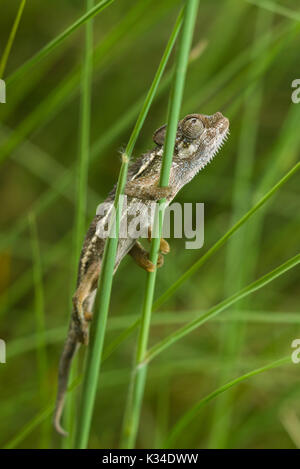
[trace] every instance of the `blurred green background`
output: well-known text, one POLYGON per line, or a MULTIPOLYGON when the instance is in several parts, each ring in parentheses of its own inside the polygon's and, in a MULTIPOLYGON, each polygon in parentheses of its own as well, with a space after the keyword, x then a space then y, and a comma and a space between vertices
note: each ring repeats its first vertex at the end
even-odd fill
MULTIPOLYGON (((77 0, 29 1, 25 7, 3 78, 7 81, 7 104, 0 104, 0 190, 1 198, 0 277, 0 337, 7 343, 7 363, 0 366, 0 445, 24 448, 58 448, 62 440, 52 429, 50 408, 55 395, 58 361, 67 328, 76 273, 75 236, 74 232, 77 197, 76 167, 79 151, 80 101, 80 71, 84 50, 84 25, 44 59, 10 85, 9 78, 15 70, 85 12, 85 2, 77 0)), ((201 250, 185 250, 183 240, 171 240, 171 251, 157 277, 156 298, 162 293, 215 242, 266 192, 295 164, 299 156, 300 105, 291 102, 292 80, 299 78, 300 22, 299 2, 295 0, 276 2, 255 2, 268 9, 241 0, 201 0, 183 100, 182 114, 223 112, 231 121, 231 137, 214 161, 179 193, 177 202, 205 202, 205 243, 201 250)), ((172 425, 201 398, 226 382, 246 372, 290 354, 292 340, 300 338, 299 293, 299 271, 293 269, 175 344, 150 364, 137 447, 160 448, 172 425)), ((94 56, 91 125, 91 151, 86 226, 116 181, 120 165, 120 151, 125 147, 145 94, 149 88, 182 3, 176 0, 117 0, 94 18, 94 56)), ((151 346, 180 326, 296 254, 299 243, 299 178, 297 174, 190 279, 154 314, 150 340, 151 346)), ((300 448, 300 408, 299 365, 288 365, 254 377, 231 389, 204 407, 177 440, 176 446, 183 448, 300 448)), ((135 332, 105 361, 101 373, 89 447, 94 448, 118 448, 130 372, 136 341, 135 332)), ((115 277, 106 340, 107 346, 140 314, 146 275, 129 259, 124 259, 115 277)), ((166 119, 169 83, 163 80, 134 151, 135 157, 152 146, 152 134, 166 119)), ((0 5, 0 55, 4 51, 20 2, 1 0, 0 5)), ((173 63, 172 55, 165 76, 167 80, 173 63)))

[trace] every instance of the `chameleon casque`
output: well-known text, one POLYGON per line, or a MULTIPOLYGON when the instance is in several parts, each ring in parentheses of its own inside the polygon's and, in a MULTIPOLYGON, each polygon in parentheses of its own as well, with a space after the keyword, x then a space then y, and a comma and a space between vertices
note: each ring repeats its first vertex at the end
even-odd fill
MULTIPOLYGON (((166 133, 166 124, 154 132, 153 139, 156 147, 141 156, 129 167, 124 194, 127 196, 126 212, 130 211, 131 204, 141 203, 141 207, 146 207, 165 197, 167 204, 171 202, 178 192, 184 186, 202 169, 212 160, 226 139, 229 131, 229 120, 219 112, 212 115, 192 114, 188 115, 178 123, 175 145, 168 187, 159 187, 159 183, 164 141, 166 133)), ((80 255, 77 284, 77 288, 73 297, 73 309, 68 333, 64 346, 59 365, 58 389, 54 421, 54 426, 59 433, 66 435, 60 423, 72 358, 80 344, 88 345, 88 332, 101 266, 101 262, 104 250, 105 240, 99 236, 99 228, 107 222, 107 217, 101 213, 101 206, 105 204, 112 207, 116 188, 114 188, 103 203, 99 206, 96 214, 87 232, 80 255)), ((156 268, 149 260, 148 253, 137 239, 128 236, 119 239, 115 264, 115 271, 125 255, 130 254, 136 263, 148 271, 152 271, 156 268)), ((169 246, 166 240, 161 239, 157 268, 163 264, 163 255, 169 253, 169 246)), ((151 237, 151 226, 147 226, 149 237, 151 237)))

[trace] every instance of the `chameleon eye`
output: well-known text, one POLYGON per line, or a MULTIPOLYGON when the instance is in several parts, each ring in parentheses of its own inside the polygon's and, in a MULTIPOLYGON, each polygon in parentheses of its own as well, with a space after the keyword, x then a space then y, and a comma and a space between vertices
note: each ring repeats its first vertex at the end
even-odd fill
POLYGON ((166 125, 163 125, 163 126, 156 130, 154 134, 153 135, 153 139, 154 143, 155 143, 160 146, 164 144, 164 142, 166 134, 166 125))
POLYGON ((204 130, 204 126, 200 118, 195 117, 191 117, 187 119, 182 123, 182 131, 185 137, 192 140, 198 138, 204 130))

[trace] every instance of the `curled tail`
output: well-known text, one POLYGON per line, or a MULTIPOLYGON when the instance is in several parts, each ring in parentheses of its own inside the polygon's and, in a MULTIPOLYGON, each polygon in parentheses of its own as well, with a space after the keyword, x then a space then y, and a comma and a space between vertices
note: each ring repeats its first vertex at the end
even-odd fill
POLYGON ((62 428, 61 423, 61 418, 64 406, 65 396, 68 384, 68 379, 72 360, 76 351, 79 346, 78 337, 76 330, 76 327, 72 319, 71 322, 68 333, 60 360, 59 364, 58 383, 58 389, 53 423, 55 428, 57 432, 64 436, 67 436, 67 432, 62 428))

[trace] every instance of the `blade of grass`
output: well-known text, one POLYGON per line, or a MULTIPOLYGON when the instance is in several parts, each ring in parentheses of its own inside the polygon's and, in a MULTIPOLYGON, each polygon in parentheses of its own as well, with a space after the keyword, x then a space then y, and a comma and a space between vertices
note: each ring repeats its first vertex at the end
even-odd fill
MULTIPOLYGON (((48 95, 15 129, 13 136, 0 146, 0 163, 9 156, 14 149, 34 130, 45 125, 75 96, 80 78, 80 66, 76 66, 48 95)), ((142 2, 137 2, 122 19, 102 41, 94 48, 94 67, 95 71, 106 62, 111 61, 113 57, 113 52, 120 53, 120 49, 130 42, 134 42, 141 28, 145 26, 149 26, 155 20, 157 15, 162 15, 177 3, 179 0, 166 0, 158 10, 154 8, 148 8, 152 0, 145 0, 142 2)))
MULTIPOLYGON (((84 53, 81 86, 80 128, 79 131, 79 157, 77 167, 77 196, 75 225, 74 229, 75 233, 73 263, 73 284, 75 289, 77 278, 77 268, 82 244, 85 233, 88 179, 88 173, 90 157, 90 137, 91 115, 91 105, 92 93, 91 89, 93 60, 93 16, 90 15, 85 27, 85 49, 84 53)), ((68 437, 62 441, 65 448, 71 448, 74 442, 76 422, 76 403, 77 393, 75 389, 73 392, 69 394, 65 411, 65 422, 66 428, 69 428, 68 437)), ((74 358, 72 365, 69 379, 69 383, 73 382, 76 378, 78 373, 78 357, 74 358)), ((86 16, 91 11, 95 10, 94 4, 94 0, 86 0, 86 16)), ((105 2, 105 7, 109 3, 105 2)))
POLYGON ((4 74, 7 62, 17 31, 22 15, 26 2, 26 0, 21 0, 21 2, 14 22, 12 27, 11 32, 0 62, 0 78, 2 78, 4 74))
MULTIPOLYGON (((18 144, 18 134, 20 130, 21 135, 23 131, 27 132, 25 123, 23 124, 20 129, 15 129, 15 138, 9 140, 7 144, 9 148, 10 147, 11 149, 10 145, 12 145, 12 148, 16 145, 18 144)), ((45 108, 45 111, 46 113, 49 105, 46 101, 45 106, 41 106, 41 110, 37 110, 34 112, 38 115, 43 111, 43 107, 45 108)), ((37 118, 36 122, 40 123, 44 119, 41 119, 41 116, 37 118)), ((284 27, 279 36, 281 36, 282 33, 284 37, 285 31, 284 27)), ((248 54, 243 53, 242 55, 247 59, 248 54)), ((31 125, 29 121, 28 125, 30 126, 30 125, 34 127, 35 125, 35 123, 31 123, 31 125)), ((4 152, 8 151, 7 148, 5 150, 6 145, 5 143, 3 150, 4 152)), ((63 103, 63 100, 61 96, 58 102, 63 103)), ((66 90, 61 92, 64 94, 67 92, 67 88, 64 89, 66 90)), ((195 101, 195 96, 193 96, 193 104, 195 101)), ((103 45, 105 51, 105 40, 103 45)), ((48 101, 52 102, 52 98, 48 101)), ((47 113, 47 118, 48 120, 49 116, 47 113)), ((56 109, 56 105, 54 105, 55 110, 56 109)), ((98 54, 95 54, 95 56, 98 56, 98 54)), ((61 87, 63 85, 62 83, 61 87)))
MULTIPOLYGON (((293 129, 296 124, 298 117, 297 107, 295 106, 291 108, 290 118, 288 118, 284 128, 283 132, 284 140, 288 140, 288 145, 282 143, 283 137, 280 136, 280 143, 274 145, 281 149, 280 150, 278 158, 278 162, 281 157, 281 154, 284 158, 286 151, 290 155, 295 153, 293 149, 292 153, 291 142, 290 134, 292 135, 294 140, 297 135, 289 129, 293 129)), ((35 208, 38 213, 42 212, 55 198, 56 194, 50 193, 49 191, 49 198, 47 197, 41 199, 35 208)), ((264 179, 266 179, 263 186, 267 186, 267 182, 274 179, 274 169, 279 169, 279 166, 283 166, 283 163, 277 163, 272 165, 271 169, 266 172, 264 179), (271 179, 271 174, 273 175, 271 179)), ((14 237, 18 235, 22 229, 22 228, 26 226, 26 218, 24 218, 20 225, 18 222, 18 227, 15 232, 14 237)), ((14 295, 10 297, 11 303, 15 301, 18 297, 15 290, 14 295)), ((22 291, 30 286, 28 282, 25 282, 24 289, 22 286, 22 291)), ((265 188, 260 186, 257 192, 260 193, 265 188)), ((272 161, 274 164, 273 150, 269 157, 273 156, 272 157, 272 161)), ((63 190, 64 186, 63 185, 61 189, 57 188, 58 192, 61 192, 63 190)), ((28 278, 30 283, 31 273, 28 278)), ((286 157, 283 161, 287 162, 286 157)), ((45 259, 46 263, 44 264, 46 265, 48 261, 45 259)), ((21 291, 18 287, 18 291, 22 292, 21 291)), ((1 310, 3 313, 3 306, 1 310)), ((292 144, 295 145, 296 141, 292 144)), ((22 279, 20 279, 16 282, 21 283, 18 281, 22 279)), ((276 155, 278 152, 276 149, 276 155)))
MULTIPOLYGON (((291 176, 296 173, 299 168, 300 170, 300 163, 297 163, 290 171, 257 202, 232 228, 228 231, 195 263, 162 295, 154 302, 153 311, 159 309, 161 305, 171 297, 180 286, 194 274, 214 253, 218 251, 245 222, 255 214, 260 207, 262 207, 277 190, 288 181, 291 176)), ((138 318, 125 330, 107 348, 106 358, 117 349, 116 348, 139 326, 142 319, 138 318)))
MULTIPOLYGON (((94 54, 94 67, 102 65, 104 60, 107 60, 108 55, 111 59, 113 46, 124 42, 124 36, 128 37, 128 30, 132 35, 130 36, 132 43, 138 31, 136 24, 141 28, 146 17, 146 24, 153 22, 156 18, 151 9, 151 14, 145 15, 146 10, 149 5, 151 0, 146 0, 143 3, 139 2, 134 5, 124 17, 108 34, 98 45, 95 49, 94 54)), ((45 112, 49 118, 47 109, 52 107, 56 113, 66 101, 68 93, 72 93, 80 78, 80 69, 76 66, 73 71, 57 87, 51 95, 48 104, 48 98, 45 99, 38 108, 28 116, 21 124, 18 129, 14 129, 14 134, 22 133, 21 138, 17 135, 11 137, 0 148, 6 147, 11 145, 11 151, 20 140, 21 143, 27 134, 26 128, 29 132, 34 129, 36 124, 43 121, 42 114, 45 112), (56 104, 52 102, 56 99, 56 104)), ((74 178, 75 164, 72 172, 66 169, 66 173, 59 178, 52 178, 56 191, 54 192, 52 187, 42 195, 31 209, 36 215, 42 213, 52 203, 56 201, 59 194, 65 190, 67 186, 73 182, 74 178)), ((27 226, 27 214, 18 220, 15 224, 11 234, 0 241, 1 248, 14 241, 27 226)), ((96 159, 96 154, 92 151, 92 158, 96 159)))
MULTIPOLYGON (((32 269, 28 269, 25 273, 18 278, 8 290, 9 295, 2 300, 0 306, 0 317, 3 318, 3 315, 9 311, 13 304, 14 304, 24 296, 30 289, 32 285, 32 277, 33 279, 32 269)), ((44 275, 49 271, 51 267, 57 266, 57 262, 60 260, 65 252, 65 246, 66 240, 70 240, 70 235, 68 234, 62 240, 53 246, 51 248, 45 255, 43 259, 44 261, 44 275)))
POLYGON ((9 442, 4 445, 3 449, 13 449, 19 445, 24 439, 42 423, 49 419, 52 413, 54 408, 54 404, 51 404, 36 415, 31 421, 24 425, 24 426, 9 442))
POLYGON ((268 155, 267 160, 272 161, 272 165, 268 164, 268 170, 263 171, 263 176, 254 194, 254 199, 257 200, 269 185, 273 184, 281 171, 298 161, 298 151, 300 143, 300 135, 292 130, 300 119, 300 108, 291 104, 287 113, 287 115, 283 123, 281 134, 268 155))
POLYGON ((174 447, 173 445, 177 438, 191 421, 196 417, 199 412, 206 404, 220 395, 229 389, 235 386, 249 378, 262 373, 286 364, 291 363, 291 358, 292 357, 288 356, 281 359, 275 361, 269 364, 259 368, 246 373, 228 382, 203 398, 179 419, 179 421, 174 425, 164 446, 166 448, 174 447))
MULTIPOLYGON (((252 177, 256 151, 256 141, 259 124, 259 114, 261 109, 263 93, 262 79, 244 93, 244 105, 238 150, 238 155, 235 172, 233 189, 232 218, 233 223, 250 207, 252 193, 250 184, 252 177)), ((235 262, 236 259, 241 259, 244 252, 250 252, 251 245, 247 236, 246 226, 242 226, 237 237, 229 239, 226 252, 226 266, 224 295, 226 297, 232 294, 234 290, 242 288, 242 285, 250 281, 254 274, 254 265, 252 261, 252 256, 246 256, 243 263, 235 262)), ((222 368, 220 375, 220 383, 227 381, 233 373, 241 352, 246 324, 237 322, 225 324, 220 328, 220 355, 229 357, 228 366, 222 368)), ((231 413, 233 409, 231 405, 234 390, 221 396, 216 403, 213 413, 209 444, 209 448, 226 448, 230 432, 231 413)), ((270 30, 272 16, 263 10, 259 10, 256 22, 255 34, 253 43, 267 31, 270 30)), ((249 73, 250 82, 260 68, 260 62, 253 60, 249 73)), ((238 308, 248 308, 245 301, 241 304, 236 304, 234 310, 238 308)))
MULTIPOLYGON (((298 151, 299 137, 297 133, 293 132, 293 129, 299 119, 299 109, 291 107, 285 119, 280 136, 272 147, 271 151, 266 157, 265 171, 263 171, 263 176, 255 191, 253 199, 257 199, 274 181, 283 168, 291 164, 298 159, 298 151)), ((260 246, 263 241, 262 234, 264 223, 265 211, 260 211, 256 216, 249 224, 245 233, 247 246, 241 247, 241 253, 232 253, 233 258, 237 259, 241 258, 242 252, 251 252, 251 256, 247 256, 243 263, 239 265, 244 271, 247 278, 251 278, 256 266, 259 262, 260 246)), ((230 405, 233 401, 234 397, 230 391, 217 400, 214 430, 212 430, 213 440, 211 443, 212 448, 222 448, 226 447, 226 441, 230 434, 229 429, 230 405), (225 410, 224 406, 227 402, 227 409, 225 410)), ((234 324, 225 328, 224 337, 228 344, 228 350, 222 351, 223 356, 230 353, 235 363, 239 355, 238 348, 241 344, 242 332, 238 324, 234 324), (235 330, 235 337, 229 334, 229 328, 235 330)), ((245 149, 240 153, 246 155, 249 151, 249 137, 251 133, 251 123, 249 122, 247 128, 245 126, 245 149)), ((241 278, 241 273, 235 272, 232 277, 226 275, 229 285, 231 280, 232 284, 236 283, 233 279, 241 278)), ((226 381, 228 376, 233 375, 229 370, 227 375, 224 367, 221 375, 223 375, 222 382, 226 381)), ((253 104, 255 100, 251 99, 247 101, 247 108, 249 112, 249 102, 253 104)), ((249 306, 243 301, 240 306, 245 309, 249 306)), ((252 115, 251 122, 256 122, 259 120, 252 115)), ((228 265, 234 266, 234 262, 229 260, 228 265)), ((269 243, 269 249, 272 253, 272 247, 269 243)), ((282 240, 282 232, 280 236, 282 240)))
POLYGON ((146 356, 145 360, 148 364, 155 357, 168 347, 206 322, 211 318, 215 316, 225 309, 234 304, 241 299, 260 289, 278 277, 294 267, 300 262, 300 254, 298 254, 273 270, 247 286, 233 295, 219 303, 210 309, 204 314, 184 326, 168 336, 149 350, 146 356))
MULTIPOLYGON (((54 194, 50 194, 50 196, 48 200, 46 197, 44 201, 40 201, 42 202, 39 208, 37 209, 41 212, 47 205, 48 207, 48 205, 55 197, 55 195, 54 194)), ((20 225, 20 231, 22 226, 26 226, 26 223, 23 223, 23 225, 20 225)), ((13 300, 13 297, 10 298, 13 300)), ((55 178, 54 179, 55 181, 55 178)), ((17 233, 16 234, 17 236, 17 233)))
MULTIPOLYGON (((125 130, 134 118, 137 107, 134 107, 118 120, 110 130, 102 137, 92 145, 92 149, 91 158, 93 162, 96 158, 101 152, 108 145, 121 133, 125 130)), ((50 188, 49 191, 46 191, 37 202, 37 207, 33 210, 37 213, 40 213, 57 199, 58 193, 54 194, 50 188)), ((26 217, 20 219, 15 225, 13 232, 9 235, 4 236, 0 243, 1 248, 2 248, 17 238, 17 237, 27 224, 26 217)), ((216 93, 218 89, 226 85, 222 82, 228 79, 232 74, 236 74, 236 67, 232 67, 230 74, 228 73, 224 74, 222 70, 216 75, 216 79, 220 75, 220 80, 212 80, 215 84, 214 88, 209 90, 212 94, 216 93)), ((71 183, 73 175, 73 171, 67 170, 65 175, 56 182, 56 178, 52 178, 52 181, 55 181, 55 185, 57 185, 60 192, 64 190, 71 183)), ((279 38, 285 38, 285 35, 290 32, 290 28, 285 28, 276 34, 274 32, 273 36, 279 38)), ((240 67, 245 63, 242 61, 238 60, 240 67)), ((244 50, 241 55, 245 57, 249 55, 244 53, 244 50)), ((201 92, 202 99, 201 104, 205 103, 201 92)), ((45 109, 47 110, 49 104, 45 104, 45 109)), ((263 53, 264 49, 261 47, 261 53, 263 53)), ((193 104, 195 101, 195 95, 193 98, 193 104)), ((41 120, 37 115, 37 121, 41 120)), ((196 100, 200 98, 196 96, 196 100)))
MULTIPOLYGON (((0 162, 9 156, 12 151, 36 128, 40 128, 48 122, 75 96, 81 75, 81 67, 76 65, 73 69, 48 95, 15 129, 14 133, 0 148, 0 162)), ((128 33, 128 27, 133 37, 136 29, 130 28, 133 20, 137 20, 140 14, 145 8, 150 0, 145 0, 145 2, 136 4, 122 20, 98 45, 95 49, 94 54, 94 65, 95 69, 100 67, 105 60, 111 59, 112 53, 112 49, 121 38, 128 33)))
MULTIPOLYGON (((36 215, 42 213, 51 203, 55 202, 59 195, 64 194, 72 201, 73 189, 69 186, 74 179, 74 173, 75 165, 69 169, 66 168, 63 175, 59 175, 58 169, 62 170, 64 168, 58 168, 57 162, 53 158, 53 164, 45 165, 45 169, 42 175, 44 181, 47 177, 52 187, 41 196, 31 209, 36 215), (52 192, 55 188, 55 193, 52 192)), ((138 100, 102 135, 92 144, 91 151, 91 162, 95 162, 108 146, 114 142, 134 121, 137 117, 140 109, 146 97, 144 95, 138 100)), ((24 149, 22 147, 15 159, 22 162, 20 163, 32 171, 36 171, 38 167, 37 163, 33 156, 34 151, 38 152, 39 159, 41 157, 44 165, 47 155, 32 144, 33 143, 27 142, 24 149), (24 150, 28 154, 24 161, 24 150)), ((0 247, 3 248, 17 239, 22 231, 26 226, 26 216, 17 221, 11 234, 3 237, 0 242, 0 247)), ((166 90, 171 78, 170 73, 167 73, 159 88, 157 95, 159 96, 166 90)), ((89 199, 95 198, 95 194, 89 188, 89 199)))
MULTIPOLYGON (((126 113, 122 113, 120 118, 113 127, 111 132, 107 131, 93 144, 92 153, 93 160, 94 158, 102 153, 103 147, 107 146, 111 142, 115 141, 119 134, 123 132, 134 120, 136 117, 144 99, 143 97, 141 102, 136 102, 134 106, 128 111, 126 113)), ((228 0, 219 16, 222 17, 223 12, 227 12, 230 8, 230 15, 234 15, 234 18, 238 17, 244 9, 239 5, 233 5, 231 0, 228 0)), ((53 159, 53 164, 48 172, 45 166, 45 172, 43 175, 43 181, 47 178, 51 184, 56 183, 59 173, 55 176, 52 171, 56 168, 58 172, 57 162, 53 159)), ((24 159, 23 148, 18 154, 17 161, 37 173, 40 165, 28 163, 28 157, 24 159)), ((223 27, 223 37, 217 47, 219 54, 222 54, 222 48, 224 48, 230 39, 232 33, 229 27, 224 38, 225 31, 223 27)), ((205 63, 204 71, 207 75, 216 61, 216 57, 213 57, 209 54, 205 63)), ((170 78, 170 74, 168 74, 162 83, 159 90, 159 94, 166 89, 170 78)), ((14 93, 14 98, 21 88, 21 85, 28 83, 32 83, 32 73, 30 82, 22 81, 18 86, 14 93)), ((9 105, 5 107, 4 111, 10 111, 12 107, 12 100, 11 98, 9 105)), ((214 25, 214 30, 218 30, 220 26, 219 24, 220 20, 217 19, 214 25)), ((46 155, 44 151, 42 155, 39 151, 37 151, 44 164, 46 155)), ((200 56, 198 52, 196 56, 190 57, 190 63, 200 56)), ((212 33, 215 38, 217 39, 217 35, 212 33)), ((53 58, 54 54, 52 54, 51 59, 53 58)), ((47 63, 51 62, 48 59, 47 63)))
MULTIPOLYGON (((260 37, 256 42, 245 48, 218 72, 199 88, 194 93, 185 103, 185 107, 188 109, 195 108, 195 102, 199 107, 211 102, 216 95, 226 86, 229 86, 232 81, 238 76, 243 77, 244 68, 254 60, 258 60, 264 56, 266 49, 269 49, 271 45, 276 50, 282 42, 288 41, 299 33, 300 25, 298 24, 287 24, 283 23, 272 29, 272 45, 270 42, 270 33, 268 32, 260 37)), ((245 91, 244 80, 241 89, 241 95, 245 91)), ((262 71, 265 65, 263 60, 261 60, 262 71)), ((265 64, 271 63, 269 60, 265 64)), ((240 80, 238 84, 240 87, 240 80)))
POLYGON ((260 199, 256 204, 225 233, 215 244, 174 283, 154 304, 152 308, 157 309, 189 278, 211 257, 214 253, 218 251, 233 234, 261 207, 278 191, 280 187, 286 183, 300 168, 300 163, 298 162, 291 170, 260 199))
MULTIPOLYGON (((38 377, 40 396, 41 409, 47 404, 49 396, 48 391, 47 378, 48 362, 45 338, 46 325, 45 322, 45 311, 42 267, 41 262, 41 257, 36 221, 34 215, 30 214, 29 219, 29 223, 31 232, 33 261, 33 270, 35 297, 35 312, 36 330, 37 338, 36 349, 38 369, 38 377)), ((44 425, 43 426, 40 436, 41 440, 41 447, 47 448, 49 441, 49 427, 44 425)))
MULTIPOLYGON (((176 59, 174 80, 170 97, 167 122, 167 129, 163 155, 161 172, 160 177, 160 185, 165 188, 168 184, 176 136, 177 127, 183 94, 189 54, 192 40, 198 5, 198 0, 188 0, 185 6, 182 32, 180 38, 176 59)), ((141 326, 138 338, 137 349, 132 377, 129 387, 128 398, 125 411, 122 441, 122 447, 133 448, 135 444, 139 421, 144 391, 146 376, 146 366, 139 366, 144 359, 147 348, 156 275, 156 271, 147 273, 146 290, 142 310, 141 326)), ((156 266, 162 229, 165 201, 163 198, 159 203, 159 209, 156 214, 156 222, 158 226, 158 236, 152 239, 149 259, 156 266)))
MULTIPOLYGON (((49 419, 53 412, 55 407, 55 403, 53 402, 43 409, 35 416, 21 428, 21 429, 9 442, 4 445, 3 449, 13 449, 17 446, 33 431, 42 423, 49 419)), ((68 393, 78 386, 80 383, 80 378, 79 378, 71 384, 66 393, 68 393)))
POLYGON ((32 241, 33 267, 33 272, 35 292, 35 313, 36 317, 37 349, 39 379, 41 390, 45 395, 45 389, 44 389, 46 381, 45 379, 47 370, 48 369, 46 347, 44 337, 46 329, 45 320, 44 288, 43 288, 41 256, 35 217, 30 213, 29 220, 32 241))
MULTIPOLYGON (((19 165, 27 170, 44 182, 51 184, 53 190, 73 204, 77 203, 74 196, 74 187, 69 185, 62 188, 58 181, 60 178, 65 177, 69 170, 62 164, 39 147, 26 139, 17 150, 12 153, 11 158, 13 160, 19 165)), ((94 207, 99 203, 99 196, 97 192, 90 188, 88 188, 88 193, 89 205, 93 207, 93 209, 90 214, 94 214, 94 207)), ((5 126, 0 125, 0 140, 5 134, 9 135, 14 131, 5 126)), ((73 184, 75 175, 74 173, 73 180, 73 184)))
POLYGON ((260 8, 266 9, 267 10, 273 13, 276 13, 285 17, 296 21, 300 21, 300 13, 289 8, 281 5, 269 0, 246 0, 247 2, 252 4, 260 8))
POLYGON ((171 416, 170 407, 170 376, 163 376, 161 380, 158 385, 157 398, 156 418, 154 448, 160 448, 165 440, 168 434, 169 421, 171 416))
POLYGON ((82 25, 88 21, 102 11, 107 7, 112 4, 114 0, 102 0, 91 8, 83 15, 79 18, 47 44, 38 52, 15 71, 6 81, 8 85, 14 84, 13 83, 22 77, 24 73, 28 72, 31 68, 35 66, 52 51, 57 47, 75 31, 82 25))
MULTIPOLYGON (((10 122, 10 118, 16 111, 19 107, 21 102, 23 102, 30 93, 33 92, 45 76, 55 67, 55 63, 58 63, 62 56, 67 53, 67 49, 71 50, 72 44, 62 43, 61 47, 57 49, 48 57, 47 61, 41 62, 38 67, 31 70, 30 75, 30 79, 25 79, 18 81, 17 86, 9 87, 8 85, 9 99, 6 106, 1 108, 1 122, 10 122), (12 88, 13 92, 10 92, 12 88)), ((9 77, 5 80, 7 85, 9 77)))
MULTIPOLYGON (((295 174, 300 167, 300 163, 298 163, 269 191, 222 237, 188 270, 176 283, 176 287, 174 293, 181 285, 181 284, 197 271, 210 257, 222 247, 225 243, 238 229, 242 225, 257 212, 258 209, 264 205, 271 196, 275 194, 278 189, 286 183, 293 174, 295 174), (184 276, 188 273, 187 277, 184 276)), ((26 273, 26 277, 20 284, 18 289, 14 285, 14 296, 11 296, 11 301, 7 304, 5 303, 0 310, 0 315, 6 310, 8 306, 11 307, 15 300, 19 298, 30 288, 31 284, 32 273, 30 271, 26 273), (17 295, 17 289, 20 292, 17 295)), ((140 323, 140 319, 136 319, 122 334, 115 339, 114 344, 110 344, 104 352, 106 359, 130 334, 137 328, 140 323)), ((51 251, 45 260, 45 266, 51 259, 54 266, 63 251, 64 239, 60 244, 55 246, 53 250, 53 254, 50 259, 51 251)), ((173 291, 170 291, 171 286, 154 304, 153 310, 158 309, 168 298, 172 296, 173 291)), ((69 239, 68 234, 65 239, 69 239)))
MULTIPOLYGON (((175 360, 159 366, 153 366, 150 372, 152 380, 158 380, 157 385, 161 384, 162 380, 177 374, 183 374, 193 372, 199 372, 199 370, 209 370, 213 373, 218 370, 218 356, 212 358, 208 357, 201 359, 197 358, 193 360, 189 359, 181 360, 175 360)), ((54 402, 43 409, 21 428, 17 434, 3 446, 6 449, 12 449, 16 447, 40 425, 52 415, 54 408, 54 402)), ((119 389, 120 384, 127 382, 129 369, 122 367, 122 370, 103 371, 103 386, 108 387, 118 386, 119 389)), ((260 360, 247 360, 240 364, 244 367, 254 367, 260 364, 260 360)), ((81 376, 78 379, 72 383, 67 392, 70 392, 81 383, 81 376)), ((15 413, 16 401, 14 398, 13 402, 9 402, 10 413, 15 413)), ((29 393, 25 394, 26 400, 31 401, 33 393, 29 393)), ((6 407, 7 410, 7 402, 6 407)))
MULTIPOLYGON (((298 313, 288 312, 245 310, 238 310, 240 311, 228 312, 222 316, 218 316, 211 319, 214 322, 247 322, 260 324, 269 326, 273 324, 294 325, 300 324, 300 318, 298 313)), ((7 355, 8 360, 19 356, 37 349, 40 338, 44 341, 47 346, 50 345, 60 343, 64 340, 67 330, 65 326, 48 329, 42 335, 32 334, 16 338, 11 343, 7 355)), ((162 315, 155 315, 152 320, 153 327, 180 325, 192 320, 196 317, 203 314, 205 311, 195 311, 181 311, 179 317, 178 312, 164 311, 162 315)), ((122 329, 132 322, 133 319, 137 319, 139 315, 128 315, 130 316, 112 317, 108 323, 107 330, 112 331, 122 329)), ((113 342, 103 349, 102 363, 110 356, 115 347, 113 342)))
MULTIPOLYGON (((213 374, 218 373, 220 365, 217 353, 215 356, 210 356, 202 358, 175 359, 159 365, 153 365, 149 371, 152 380, 157 382, 157 387, 161 385, 164 380, 172 378, 172 376, 188 374, 192 372, 206 371, 213 374)), ((6 448, 14 448, 17 446, 42 423, 50 416, 54 408, 54 402, 43 409, 20 429, 21 430, 8 442, 3 446, 6 448)), ((103 372, 103 386, 107 388, 116 387, 119 389, 120 385, 127 382, 129 369, 122 367, 122 369, 107 371, 103 372)), ((9 417, 16 412, 16 400, 14 395, 14 399, 6 400, 5 408, 2 412, 4 418, 9 417), (5 412, 8 410, 7 415, 5 412)), ((261 366, 262 359, 251 360, 247 359, 240 362, 239 370, 246 368, 255 368, 261 366)), ((20 405, 24 406, 24 401, 29 404, 34 393, 35 388, 29 392, 21 393, 20 405)), ((72 389, 80 384, 80 377, 68 388, 68 394, 72 389)))
MULTIPOLYGON (((93 63, 92 59, 93 43, 93 20, 89 19, 85 28, 85 48, 83 64, 81 90, 80 130, 79 145, 79 158, 77 166, 77 191, 75 231, 76 235, 75 244, 75 253, 74 260, 76 265, 80 253, 83 240, 85 234, 86 218, 88 175, 90 156, 90 138, 91 116, 91 99, 92 71, 93 63)), ((94 10, 93 6, 94 0, 86 0, 87 12, 94 10)))
POLYGON ((111 292, 113 273, 118 242, 119 218, 121 210, 119 202, 119 197, 122 193, 124 189, 126 181, 128 165, 133 149, 154 97, 158 86, 174 44, 181 25, 182 17, 182 12, 178 18, 169 40, 161 61, 134 128, 122 158, 122 164, 118 181, 114 205, 116 212, 116 236, 108 238, 105 244, 105 248, 101 266, 101 271, 98 290, 98 307, 95 312, 95 317, 91 329, 91 342, 88 351, 84 376, 82 396, 78 426, 78 431, 76 437, 76 448, 84 448, 87 446, 89 435, 100 367, 102 353, 111 292))

